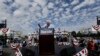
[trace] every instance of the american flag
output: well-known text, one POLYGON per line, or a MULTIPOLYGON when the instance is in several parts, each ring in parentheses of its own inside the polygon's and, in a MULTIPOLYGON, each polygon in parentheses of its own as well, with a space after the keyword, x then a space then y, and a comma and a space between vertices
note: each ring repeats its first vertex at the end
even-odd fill
POLYGON ((10 28, 3 28, 2 31, 3 33, 7 33, 9 29, 10 28))
POLYGON ((94 29, 98 31, 100 28, 100 26, 98 25, 94 26, 92 26, 94 29))

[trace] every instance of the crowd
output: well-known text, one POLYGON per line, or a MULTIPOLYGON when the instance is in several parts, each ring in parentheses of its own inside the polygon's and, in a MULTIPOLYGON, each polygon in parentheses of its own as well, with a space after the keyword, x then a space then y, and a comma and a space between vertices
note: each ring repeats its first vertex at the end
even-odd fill
MULTIPOLYGON (((75 48, 84 47, 82 48, 87 48, 88 54, 86 55, 91 56, 100 56, 100 40, 93 37, 73 37, 72 36, 71 41, 69 45, 75 48)), ((68 42, 68 37, 63 37, 63 39, 61 35, 60 35, 58 36, 57 36, 56 40, 57 38, 57 42, 63 42, 61 43, 65 42, 68 42)), ((76 54, 76 53, 75 52, 75 54, 76 54)))
MULTIPOLYGON (((88 52, 88 56, 99 56, 100 54, 100 42, 98 41, 99 40, 91 37, 73 37, 72 36, 71 41, 69 45, 75 48, 82 47, 87 48, 88 52)), ((15 48, 19 48, 32 46, 38 46, 38 43, 39 39, 35 37, 29 36, 25 36, 24 39, 17 38, 13 38, 7 39, 7 41, 6 45, 10 45, 11 48, 18 51, 20 50, 15 48)), ((65 36, 65 37, 60 35, 58 36, 56 36, 55 41, 57 43, 61 42, 63 44, 65 41, 67 43, 69 40, 69 38, 65 36)), ((75 54, 75 53, 74 52, 74 54, 75 54)))
POLYGON ((89 38, 83 39, 84 38, 79 39, 75 38, 72 40, 72 45, 75 47, 83 47, 87 48, 88 52, 88 56, 99 56, 100 54, 100 44, 97 40, 97 39, 91 37, 88 39, 89 38))
POLYGON ((96 39, 90 38, 87 44, 87 47, 89 56, 99 56, 100 55, 99 52, 100 54, 99 50, 100 46, 99 47, 100 43, 98 43, 96 39))

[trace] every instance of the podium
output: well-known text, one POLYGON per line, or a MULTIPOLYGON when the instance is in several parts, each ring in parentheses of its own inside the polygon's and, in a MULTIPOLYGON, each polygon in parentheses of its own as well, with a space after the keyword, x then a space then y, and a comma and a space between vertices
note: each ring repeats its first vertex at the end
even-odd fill
POLYGON ((54 29, 52 28, 40 28, 39 31, 39 55, 41 56, 54 55, 55 52, 54 47, 54 29))

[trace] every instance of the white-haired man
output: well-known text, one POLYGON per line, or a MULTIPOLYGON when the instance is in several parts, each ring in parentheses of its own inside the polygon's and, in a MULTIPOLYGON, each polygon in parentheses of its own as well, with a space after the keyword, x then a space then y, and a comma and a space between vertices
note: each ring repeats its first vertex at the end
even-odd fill
POLYGON ((51 22, 51 20, 46 20, 46 24, 45 24, 41 27, 46 28, 54 28, 54 26, 51 22))

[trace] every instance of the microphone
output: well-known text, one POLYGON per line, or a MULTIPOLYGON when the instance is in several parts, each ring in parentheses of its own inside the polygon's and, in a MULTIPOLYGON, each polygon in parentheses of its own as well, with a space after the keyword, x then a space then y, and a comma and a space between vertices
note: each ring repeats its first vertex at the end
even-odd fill
POLYGON ((41 26, 42 25, 38 24, 39 28, 41 28, 41 26))

